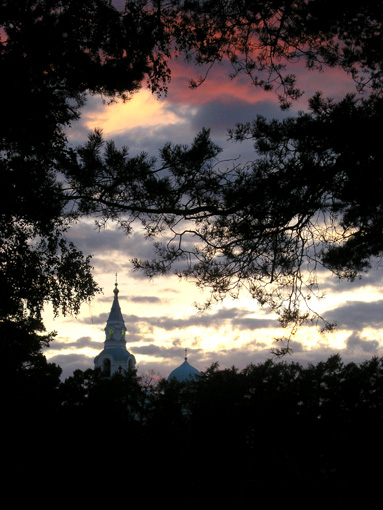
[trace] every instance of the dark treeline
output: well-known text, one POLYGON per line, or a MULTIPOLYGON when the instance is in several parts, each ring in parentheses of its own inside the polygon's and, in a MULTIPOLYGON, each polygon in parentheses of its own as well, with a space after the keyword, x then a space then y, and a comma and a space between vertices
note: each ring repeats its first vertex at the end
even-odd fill
POLYGON ((29 380, 29 392, 22 401, 18 400, 8 420, 15 438, 9 473, 16 472, 26 480, 42 477, 33 470, 37 461, 45 462, 48 484, 70 479, 108 487, 122 484, 146 509, 145 502, 176 504, 182 499, 184 508, 248 508, 247 502, 251 497, 260 509, 272 504, 316 502, 342 505, 374 498, 381 478, 381 432, 383 424, 383 358, 373 358, 360 364, 344 363, 337 354, 326 361, 304 367, 297 363, 268 361, 239 370, 235 368, 221 369, 214 363, 198 379, 187 384, 157 379, 151 376, 139 377, 134 373, 118 374, 107 380, 98 370, 77 371, 62 383, 55 380, 52 368, 50 377, 45 379, 44 392, 33 390, 33 380, 29 380))

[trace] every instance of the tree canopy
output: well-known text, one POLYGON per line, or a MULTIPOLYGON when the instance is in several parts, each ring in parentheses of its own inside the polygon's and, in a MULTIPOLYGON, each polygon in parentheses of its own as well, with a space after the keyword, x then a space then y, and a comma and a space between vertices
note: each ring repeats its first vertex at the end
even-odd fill
POLYGON ((257 491, 257 500, 267 507, 272 493, 274 501, 284 504, 288 501, 306 503, 314 492, 319 502, 333 501, 339 503, 376 500, 375 490, 366 491, 366 486, 377 487, 382 475, 374 460, 383 452, 379 438, 383 420, 382 405, 383 359, 373 358, 360 364, 343 362, 339 356, 333 356, 324 361, 305 366, 299 364, 268 360, 239 370, 235 367, 221 369, 216 363, 205 369, 197 379, 182 383, 161 379, 148 390, 148 382, 132 373, 117 373, 111 378, 103 378, 99 370, 76 371, 50 394, 49 412, 28 414, 21 408, 14 426, 6 434, 14 446, 11 452, 5 452, 7 462, 6 479, 12 480, 16 472, 24 476, 26 487, 34 488, 42 473, 36 469, 36 456, 24 453, 34 451, 36 437, 44 437, 37 451, 54 474, 46 489, 52 486, 74 479, 91 480, 100 475, 107 486, 128 481, 133 488, 130 500, 137 496, 143 505, 149 500, 157 503, 164 486, 172 486, 165 498, 176 508, 181 500, 211 506, 246 508, 250 499, 257 491))
MULTIPOLYGON (((3 77, 0 88, 4 104, 0 134, 1 171, 4 200, 0 203, 2 318, 39 317, 45 302, 52 302, 56 311, 76 312, 81 302, 91 297, 98 290, 91 273, 90 259, 67 241, 66 233, 72 222, 84 215, 97 215, 100 222, 113 218, 129 233, 135 220, 141 221, 150 237, 165 233, 168 241, 156 244, 156 257, 151 261, 133 261, 150 276, 177 268, 179 274, 211 289, 213 301, 246 288, 255 299, 277 311, 283 324, 297 324, 313 316, 301 307, 316 286, 315 270, 322 265, 341 277, 352 279, 368 268, 371 259, 382 253, 381 162, 377 129, 382 119, 382 2, 369 0, 360 5, 348 2, 298 1, 144 1, 126 2, 120 10, 107 0, 26 0, 15 2, 3 0, 0 6, 0 66, 3 77), (255 161, 244 165, 217 164, 220 150, 212 141, 208 129, 202 130, 188 147, 165 143, 157 161, 145 154, 130 158, 127 149, 117 149, 113 141, 104 141, 101 132, 92 133, 86 146, 75 149, 68 144, 66 131, 80 116, 87 94, 99 94, 107 100, 125 99, 146 81, 153 92, 165 93, 171 78, 172 59, 181 56, 205 70, 225 59, 233 66, 232 78, 245 72, 255 86, 276 92, 284 109, 302 94, 293 69, 303 62, 309 71, 330 67, 342 68, 355 79, 355 93, 337 102, 318 94, 310 99, 308 111, 281 121, 257 117, 253 123, 237 126, 229 132, 233 141, 254 140, 255 161)), ((190 83, 196 88, 208 77, 208 73, 190 83)))
POLYGON ((69 226, 77 217, 70 203, 70 197, 65 191, 65 168, 71 163, 66 131, 79 116, 87 94, 100 94, 106 98, 123 97, 138 89, 146 74, 154 90, 161 87, 167 73, 158 71, 159 59, 154 48, 159 46, 154 13, 143 9, 145 2, 128 2, 123 13, 118 12, 109 0, 91 0, 83 2, 52 0, 25 0, 20 2, 2 1, 0 8, 0 65, 3 78, 0 85, 0 92, 3 102, 0 135, 1 170, 3 198, 0 205, 1 251, 1 317, 21 316, 26 313, 38 316, 45 302, 53 302, 55 311, 76 312, 82 302, 98 290, 91 274, 90 260, 65 238, 69 226))
MULTIPOLYGON (((249 0, 218 0, 176 0, 172 2, 180 12, 176 34, 179 48, 186 51, 188 57, 199 64, 211 65, 228 58, 233 68, 232 77, 242 73, 248 74, 254 85, 262 87, 266 90, 276 89, 282 104, 285 108, 302 93, 294 69, 302 61, 308 70, 321 70, 326 67, 339 67, 351 74, 360 90, 367 87, 379 92, 382 84, 381 52, 382 46, 381 32, 382 26, 381 12, 382 2, 369 0, 361 5, 352 5, 346 0, 336 2, 312 0, 282 0, 253 2, 249 0)), ((193 81, 196 87, 205 78, 193 81)))

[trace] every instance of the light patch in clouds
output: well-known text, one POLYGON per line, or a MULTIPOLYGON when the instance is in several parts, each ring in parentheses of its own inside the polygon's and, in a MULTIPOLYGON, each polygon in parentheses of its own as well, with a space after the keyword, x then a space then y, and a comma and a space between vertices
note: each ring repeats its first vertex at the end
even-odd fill
POLYGON ((144 126, 148 126, 152 127, 157 124, 174 124, 180 121, 179 116, 165 107, 165 103, 152 94, 149 90, 144 89, 136 93, 128 102, 118 102, 110 105, 106 105, 101 109, 99 108, 92 111, 84 111, 83 122, 88 130, 101 129, 106 137, 126 131, 130 129, 144 126))

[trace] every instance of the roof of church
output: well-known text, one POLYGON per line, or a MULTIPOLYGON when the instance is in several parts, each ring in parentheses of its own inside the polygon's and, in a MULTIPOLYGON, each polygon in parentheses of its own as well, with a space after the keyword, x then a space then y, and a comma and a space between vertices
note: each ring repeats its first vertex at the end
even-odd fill
POLYGON ((168 380, 174 379, 180 382, 183 382, 194 378, 199 376, 200 372, 195 368, 189 364, 185 356, 185 361, 178 367, 171 372, 168 377, 168 380))
POLYGON ((107 321, 107 323, 112 323, 110 322, 117 323, 124 323, 124 321, 119 303, 118 297, 119 289, 118 291, 117 283, 115 283, 114 296, 114 298, 112 306, 109 317, 107 321))

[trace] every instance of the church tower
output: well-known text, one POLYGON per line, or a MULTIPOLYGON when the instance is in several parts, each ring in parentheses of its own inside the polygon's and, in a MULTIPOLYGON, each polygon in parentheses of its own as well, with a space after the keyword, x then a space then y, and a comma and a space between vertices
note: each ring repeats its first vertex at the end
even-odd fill
POLYGON ((114 298, 109 317, 106 324, 105 331, 105 336, 104 349, 94 360, 95 368, 100 368, 106 376, 110 376, 120 370, 124 371, 133 370, 136 364, 135 357, 127 350, 126 345, 125 336, 126 330, 118 299, 119 290, 116 280, 114 292, 114 298))

